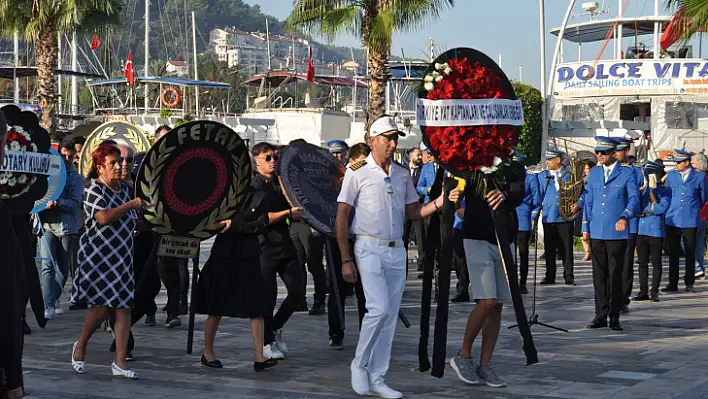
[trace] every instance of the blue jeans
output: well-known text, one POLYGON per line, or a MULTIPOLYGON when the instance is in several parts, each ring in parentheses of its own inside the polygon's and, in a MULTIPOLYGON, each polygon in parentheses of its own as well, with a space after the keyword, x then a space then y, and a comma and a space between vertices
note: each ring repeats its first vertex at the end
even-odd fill
POLYGON ((700 220, 697 230, 696 251, 696 265, 695 263, 696 270, 704 270, 704 261, 706 245, 705 236, 706 227, 708 226, 708 221, 700 220))
POLYGON ((60 297, 69 274, 74 245, 75 235, 57 236, 48 231, 44 231, 44 235, 40 240, 40 254, 42 267, 41 272, 42 272, 43 294, 45 307, 55 307, 55 303, 60 297))

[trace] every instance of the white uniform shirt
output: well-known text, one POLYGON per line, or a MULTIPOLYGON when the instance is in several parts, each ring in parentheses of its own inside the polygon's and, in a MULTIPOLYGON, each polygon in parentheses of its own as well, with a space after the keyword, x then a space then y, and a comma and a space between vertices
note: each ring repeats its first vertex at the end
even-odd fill
POLYGON ((348 167, 343 181, 342 188, 337 201, 348 204, 354 208, 354 218, 350 229, 352 234, 375 237, 384 240, 401 240, 403 236, 404 225, 406 220, 405 205, 418 202, 419 196, 414 186, 411 176, 405 168, 392 162, 389 169, 389 175, 377 164, 370 154, 365 160, 366 164, 355 170, 348 167), (388 185, 385 181, 386 177, 390 177, 393 193, 389 193, 388 185))

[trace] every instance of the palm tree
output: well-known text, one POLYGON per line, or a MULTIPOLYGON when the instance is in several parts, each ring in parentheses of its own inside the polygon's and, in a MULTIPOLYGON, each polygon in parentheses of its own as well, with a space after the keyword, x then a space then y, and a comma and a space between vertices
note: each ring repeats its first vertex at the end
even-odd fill
POLYGON ((301 27, 307 32, 313 32, 331 39, 341 33, 352 33, 361 39, 367 54, 369 77, 369 99, 367 127, 385 112, 384 106, 385 90, 389 75, 387 68, 389 59, 393 32, 405 32, 421 27, 427 20, 436 20, 445 8, 454 6, 454 0, 294 0, 294 9, 288 19, 289 28, 301 27))
POLYGON ((58 41, 58 34, 78 31, 105 32, 108 26, 119 24, 124 4, 124 0, 0 0, 0 34, 9 38, 18 30, 22 39, 36 44, 37 57, 39 104, 42 109, 41 124, 53 137, 56 129, 54 118, 55 114, 56 89, 54 76, 57 65, 58 41))
POLYGON ((695 33, 708 28, 708 0, 667 0, 667 8, 681 12, 680 25, 681 39, 687 40, 695 33))

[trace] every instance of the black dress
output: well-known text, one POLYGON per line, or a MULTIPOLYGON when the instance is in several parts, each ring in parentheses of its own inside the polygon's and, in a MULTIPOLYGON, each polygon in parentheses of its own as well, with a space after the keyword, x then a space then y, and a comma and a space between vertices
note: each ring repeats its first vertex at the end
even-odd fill
POLYGON ((258 236, 267 230, 268 216, 262 194, 251 189, 239 211, 233 216, 230 231, 217 236, 208 259, 199 276, 197 292, 194 303, 195 313, 219 316, 246 318, 255 318, 265 316, 271 311, 268 306, 267 292, 259 261, 260 251, 258 236))
POLYGON ((23 340, 21 319, 26 301, 19 288, 23 266, 23 261, 11 214, 7 207, 0 200, 0 253, 2 257, 0 265, 0 397, 2 392, 11 391, 22 386, 22 352, 23 340))

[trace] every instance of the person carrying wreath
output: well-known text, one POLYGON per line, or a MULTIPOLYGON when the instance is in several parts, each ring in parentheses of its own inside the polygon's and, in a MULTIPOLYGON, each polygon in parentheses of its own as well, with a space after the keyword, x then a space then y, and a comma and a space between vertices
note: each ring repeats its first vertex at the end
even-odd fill
POLYGON ((201 365, 213 368, 223 368, 222 364, 215 354, 214 344, 217 330, 222 317, 249 318, 255 351, 254 371, 259 372, 278 364, 278 360, 264 357, 264 316, 273 313, 269 305, 266 283, 261 270, 260 258, 261 254, 258 237, 267 231, 269 222, 267 204, 264 191, 250 188, 246 195, 244 204, 232 218, 221 222, 224 228, 216 238, 210 256, 200 274, 195 302, 195 313, 208 315, 205 328, 205 347, 201 359, 201 365))
POLYGON ((85 359, 88 342, 96 329, 107 316, 109 308, 115 310, 115 323, 114 332, 116 340, 115 359, 111 366, 112 375, 136 380, 137 374, 126 366, 127 346, 131 323, 131 309, 134 299, 133 254, 133 234, 137 219, 137 211, 146 207, 145 202, 138 198, 130 200, 129 186, 121 180, 122 161, 119 149, 112 145, 102 144, 92 154, 92 170, 89 178, 96 177, 84 191, 84 210, 86 217, 86 229, 80 239, 80 248, 78 254, 78 268, 75 274, 71 303, 83 302, 93 305, 85 317, 80 339, 74 343, 72 351, 72 368, 81 375, 85 370, 85 359))

